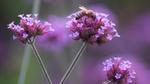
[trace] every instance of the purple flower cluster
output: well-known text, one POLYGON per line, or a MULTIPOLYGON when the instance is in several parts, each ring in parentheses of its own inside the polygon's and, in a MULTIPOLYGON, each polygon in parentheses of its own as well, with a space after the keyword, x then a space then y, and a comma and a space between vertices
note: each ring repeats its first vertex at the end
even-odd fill
POLYGON ((28 42, 30 40, 35 38, 36 36, 45 34, 46 33, 52 31, 54 31, 54 29, 52 29, 51 24, 47 22, 42 22, 38 19, 38 15, 36 14, 31 15, 33 14, 22 15, 24 14, 20 15, 17 16, 21 19, 20 20, 19 24, 15 25, 14 22, 12 22, 8 25, 8 29, 9 29, 14 33, 13 38, 13 39, 17 39, 24 43, 28 42))
POLYGON ((132 63, 130 61, 126 60, 122 60, 122 58, 120 57, 116 57, 108 59, 104 62, 103 63, 104 67, 104 71, 108 74, 107 75, 108 80, 114 83, 121 84, 129 84, 133 83, 133 79, 135 79, 135 74, 137 73, 133 70, 131 70, 131 65, 132 63))
POLYGON ((111 40, 115 37, 120 37, 120 36, 117 31, 114 27, 115 27, 115 24, 111 21, 108 19, 108 15, 107 14, 94 12, 95 11, 87 9, 84 7, 79 7, 81 10, 67 17, 71 19, 71 20, 67 22, 67 25, 66 25, 69 30, 70 34, 70 38, 71 37, 76 40, 82 39, 84 41, 92 44, 94 43, 101 44, 111 40))

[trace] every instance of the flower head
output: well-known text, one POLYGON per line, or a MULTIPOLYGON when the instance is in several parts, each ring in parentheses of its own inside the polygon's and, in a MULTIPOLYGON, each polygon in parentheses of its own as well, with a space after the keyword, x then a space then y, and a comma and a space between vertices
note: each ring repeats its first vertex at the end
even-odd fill
POLYGON ((14 24, 14 22, 12 22, 9 24, 8 25, 8 29, 9 29, 14 33, 13 38, 13 39, 17 39, 24 43, 25 43, 32 39, 33 38, 35 38, 37 36, 42 35, 48 32, 53 31, 55 30, 53 28, 52 30, 51 24, 47 22, 42 22, 38 19, 38 15, 37 14, 31 15, 32 14, 28 14, 26 15, 19 15, 17 16, 21 19, 20 20, 19 24, 15 25, 17 24, 14 24))
POLYGON ((67 25, 66 25, 70 32, 70 37, 71 37, 76 40, 82 39, 82 40, 92 44, 95 43, 99 44, 104 43, 108 41, 113 39, 115 37, 120 37, 118 33, 117 34, 117 30, 113 27, 115 27, 115 24, 107 18, 109 16, 106 14, 102 13, 98 13, 92 10, 87 9, 84 7, 79 7, 81 10, 67 17, 71 19, 72 20, 68 21, 67 25))
POLYGON ((130 61, 126 60, 122 60, 122 58, 120 57, 115 57, 113 58, 108 59, 104 62, 103 63, 104 67, 104 71, 107 73, 107 77, 109 81, 119 84, 129 84, 133 83, 133 79, 135 79, 135 74, 137 73, 133 70, 131 70, 131 65, 132 63, 130 61))

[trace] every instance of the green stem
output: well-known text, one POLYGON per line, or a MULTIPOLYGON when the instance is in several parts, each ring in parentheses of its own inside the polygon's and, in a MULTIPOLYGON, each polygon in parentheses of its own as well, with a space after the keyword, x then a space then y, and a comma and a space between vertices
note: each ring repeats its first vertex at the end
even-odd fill
POLYGON ((39 63, 43 73, 47 79, 49 84, 52 84, 52 82, 46 68, 41 58, 41 57, 38 52, 34 44, 35 43, 32 43, 30 44, 32 48, 37 59, 39 63))
POLYGON ((79 58, 80 58, 82 53, 85 49, 87 45, 87 44, 88 43, 84 42, 81 47, 80 49, 73 60, 71 64, 64 75, 59 83, 60 84, 64 84, 65 80, 69 77, 72 71, 79 60, 79 58))
POLYGON ((41 3, 40 5, 41 1, 42 0, 34 0, 32 10, 32 14, 39 14, 40 8, 41 3))
MULTIPOLYGON (((21 68, 18 80, 18 84, 25 84, 26 75, 26 71, 27 72, 30 61, 30 57, 31 49, 28 45, 27 43, 25 46, 25 47, 23 59, 21 66, 21 68)), ((32 14, 38 14, 40 9, 40 4, 41 0, 34 0, 32 10, 32 14)))
POLYGON ((26 73, 27 72, 30 61, 30 58, 31 54, 30 56, 31 50, 31 49, 27 44, 25 47, 23 59, 20 72, 18 82, 18 84, 24 84, 25 83, 26 73))

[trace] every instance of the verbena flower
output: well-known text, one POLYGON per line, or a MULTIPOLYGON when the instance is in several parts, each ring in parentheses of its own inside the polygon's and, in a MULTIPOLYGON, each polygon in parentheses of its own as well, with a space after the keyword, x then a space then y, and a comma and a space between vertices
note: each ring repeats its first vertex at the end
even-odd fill
POLYGON ((29 42, 27 41, 33 39, 37 36, 42 35, 48 32, 53 31, 55 30, 53 28, 52 30, 51 24, 47 22, 43 22, 38 19, 38 15, 36 14, 31 15, 33 14, 22 15, 24 14, 20 15, 17 16, 20 18, 20 21, 17 25, 12 22, 8 25, 8 29, 9 29, 14 33, 13 38, 13 39, 17 39, 24 43, 29 42))
POLYGON ((120 57, 116 57, 108 59, 107 60, 103 62, 104 67, 104 71, 107 73, 107 77, 108 81, 111 81, 112 83, 123 84, 131 84, 135 81, 132 81, 136 78, 135 77, 136 72, 133 70, 131 68, 132 63, 130 61, 126 60, 122 60, 122 58, 120 57))
POLYGON ((66 26, 70 32, 70 37, 71 37, 76 40, 82 39, 84 41, 92 44, 95 43, 99 44, 104 43, 111 40, 115 37, 120 37, 120 36, 115 28, 115 24, 111 21, 108 19, 108 15, 103 13, 98 13, 92 10, 87 9, 84 7, 79 7, 80 9, 81 10, 67 17, 71 19, 72 20, 68 21, 66 26))

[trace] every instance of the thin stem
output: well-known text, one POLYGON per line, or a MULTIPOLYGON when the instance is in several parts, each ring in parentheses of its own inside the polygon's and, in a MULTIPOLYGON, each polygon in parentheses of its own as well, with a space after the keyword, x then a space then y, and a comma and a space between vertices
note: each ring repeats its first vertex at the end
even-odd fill
POLYGON ((72 71, 79 60, 79 58, 80 58, 82 53, 85 49, 87 44, 88 43, 84 42, 81 47, 80 49, 73 60, 71 64, 64 75, 59 83, 60 84, 64 84, 65 80, 69 77, 72 71))
POLYGON ((34 0, 32 8, 32 14, 39 14, 41 2, 41 0, 34 0))
POLYGON ((39 54, 33 42, 32 44, 30 44, 32 48, 37 59, 41 67, 43 73, 47 79, 49 84, 52 84, 52 82, 49 75, 43 62, 40 55, 39 54))
POLYGON ((21 66, 20 74, 19 75, 18 84, 24 84, 25 83, 26 73, 27 72, 30 61, 30 58, 31 54, 30 56, 31 50, 31 49, 27 44, 25 47, 23 59, 21 66))

